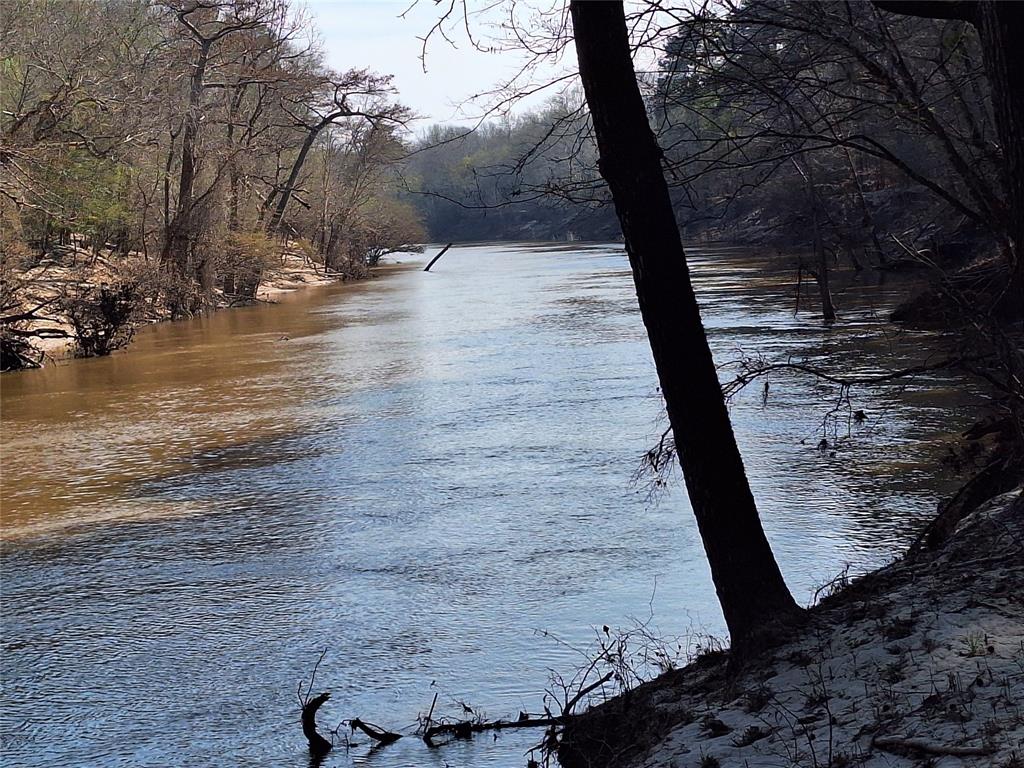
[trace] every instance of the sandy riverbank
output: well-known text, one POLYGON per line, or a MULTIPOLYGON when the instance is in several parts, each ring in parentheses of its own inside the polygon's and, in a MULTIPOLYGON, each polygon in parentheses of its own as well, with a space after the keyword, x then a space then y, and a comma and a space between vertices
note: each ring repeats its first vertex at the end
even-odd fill
POLYGON ((961 524, 955 536, 940 552, 911 556, 847 585, 810 612, 808 624, 794 638, 737 672, 729 668, 726 654, 711 654, 593 709, 568 729, 560 756, 566 768, 617 766, 624 768, 846 768, 990 766, 1012 768, 1024 767, 1024 498, 1020 489, 988 502, 961 524))
MULTIPOLYGON (((296 291, 333 285, 345 280, 340 274, 325 274, 322 265, 312 264, 297 253, 288 252, 282 257, 279 264, 265 270, 256 294, 257 301, 273 303, 296 291)), ((33 286, 31 297, 36 302, 58 295, 62 290, 73 284, 91 283, 97 285, 111 280, 117 264, 102 258, 92 260, 92 267, 76 266, 47 262, 28 271, 24 276, 33 286)), ((58 315, 45 322, 33 324, 57 329, 69 334, 65 337, 53 337, 34 340, 33 345, 45 353, 44 364, 71 357, 74 340, 71 336, 71 325, 58 315)), ((372 278, 392 271, 409 268, 414 265, 396 262, 380 265, 371 269, 372 278)), ((164 322, 170 318, 150 317, 148 322, 164 322)), ((233 306, 225 300, 217 309, 227 309, 233 306)), ((89 261, 90 257, 84 253, 80 260, 89 261)))

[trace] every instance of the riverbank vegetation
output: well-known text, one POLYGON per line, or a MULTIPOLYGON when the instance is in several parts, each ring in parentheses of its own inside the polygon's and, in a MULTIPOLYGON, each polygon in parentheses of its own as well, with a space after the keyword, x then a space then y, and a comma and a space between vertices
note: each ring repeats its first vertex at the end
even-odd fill
POLYGON ((362 277, 386 253, 413 247, 424 238, 414 211, 392 193, 394 163, 405 153, 403 127, 412 114, 399 102, 389 77, 357 67, 340 73, 325 66, 313 29, 297 7, 284 0, 65 0, 49 3, 21 0, 5 3, 0 38, 0 215, 2 219, 3 283, 0 292, 2 369, 39 365, 38 340, 72 334, 79 354, 104 354, 126 343, 141 316, 176 318, 255 298, 262 278, 284 260, 298 257, 325 274, 343 278, 362 277))

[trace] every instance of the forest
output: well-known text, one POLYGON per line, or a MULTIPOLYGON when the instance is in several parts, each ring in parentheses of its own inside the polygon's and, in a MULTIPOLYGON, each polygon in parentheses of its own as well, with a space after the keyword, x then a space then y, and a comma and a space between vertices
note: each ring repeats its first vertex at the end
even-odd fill
MULTIPOLYGON (((1014 220, 1011 181, 1006 179, 980 41, 963 22, 951 19, 924 19, 885 13, 870 3, 796 3, 756 0, 742 3, 715 3, 677 12, 665 30, 646 30, 657 66, 639 76, 651 122, 661 148, 676 215, 685 238, 729 241, 779 247, 800 246, 817 253, 818 270, 831 263, 888 270, 921 266, 915 255, 924 252, 940 269, 955 270, 970 261, 1003 260, 1014 220)), ((404 171, 411 196, 432 238, 439 241, 507 238, 602 239, 618 234, 618 224, 597 170, 597 152, 579 89, 551 99, 545 108, 473 131, 437 125, 424 134, 404 171)))
POLYGON ((187 317, 216 306, 254 299, 262 274, 287 254, 337 276, 360 277, 385 254, 417 245, 424 237, 415 212, 392 193, 393 167, 405 153, 404 127, 411 114, 399 101, 388 76, 357 68, 337 73, 324 64, 308 22, 286 0, 192 3, 122 0, 45 3, 18 0, 4 3, 0 81, 3 286, 0 296, 3 370, 40 364, 34 340, 72 335, 79 354, 108 353, 129 341, 132 327, 143 319, 187 317))

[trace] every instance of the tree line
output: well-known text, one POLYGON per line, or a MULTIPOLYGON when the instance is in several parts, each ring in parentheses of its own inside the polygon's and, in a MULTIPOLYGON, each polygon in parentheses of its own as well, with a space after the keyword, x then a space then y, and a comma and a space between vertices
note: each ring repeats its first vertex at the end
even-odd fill
POLYGON ((263 272, 288 248, 329 273, 359 277, 383 255, 423 240, 416 212, 393 193, 395 163, 405 154, 405 126, 412 114, 399 101, 390 77, 358 68, 338 72, 326 65, 309 21, 286 0, 13 0, 5 3, 0 41, 0 198, 4 280, 0 309, 3 316, 5 368, 18 362, 16 353, 41 330, 29 321, 81 305, 96 307, 116 294, 112 288, 81 288, 69 302, 56 297, 27 300, 26 269, 48 261, 114 260, 110 278, 124 302, 156 304, 172 318, 194 314, 220 303, 253 298, 263 272))
MULTIPOLYGON (((648 118, 657 138, 677 220, 686 239, 712 239, 803 247, 806 272, 819 282, 824 316, 834 317, 827 281, 830 265, 891 270, 912 266, 918 254, 950 270, 981 259, 1018 288, 1000 299, 1002 308, 1012 313, 1024 277, 1015 250, 1022 218, 1018 173, 1003 134, 1022 129, 999 125, 1003 96, 994 99, 990 57, 1001 46, 985 37, 963 11, 926 19, 890 13, 882 3, 775 0, 710 0, 700 5, 641 4, 628 21, 648 32, 632 42, 638 61, 650 61, 637 75, 648 118)), ((595 137, 578 94, 569 92, 530 115, 459 138, 456 128, 438 126, 421 139, 420 154, 411 162, 410 198, 421 211, 431 236, 446 240, 499 238, 511 236, 599 239, 619 232, 598 168, 595 137)))

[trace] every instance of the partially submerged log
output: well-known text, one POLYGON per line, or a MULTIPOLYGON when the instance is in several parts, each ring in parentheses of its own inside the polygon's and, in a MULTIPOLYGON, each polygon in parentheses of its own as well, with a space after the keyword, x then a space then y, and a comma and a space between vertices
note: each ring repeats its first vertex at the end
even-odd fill
POLYGON ((509 729, 530 728, 558 726, 566 723, 572 715, 553 717, 531 717, 527 716, 514 720, 474 721, 459 721, 441 724, 427 728, 424 733, 423 739, 428 745, 433 746, 432 740, 439 736, 451 736, 455 738, 468 738, 473 734, 488 731, 497 731, 509 729))
POLYGON ((315 756, 324 756, 332 749, 333 744, 318 732, 316 724, 316 714, 319 709, 330 697, 330 692, 325 692, 305 701, 302 706, 301 719, 303 732, 309 744, 310 753, 315 756))
POLYGON ((439 724, 431 727, 429 715, 422 739, 430 746, 435 746, 431 741, 438 736, 451 736, 455 738, 468 738, 473 734, 488 731, 498 731, 510 729, 535 728, 541 727, 548 728, 564 725, 574 717, 573 709, 585 696, 601 687, 613 677, 614 673, 609 672, 593 683, 580 688, 572 698, 567 701, 560 716, 554 716, 547 712, 544 716, 533 717, 522 711, 516 720, 497 719, 492 721, 480 720, 473 721, 467 720, 439 724))
MULTIPOLYGON (((544 716, 533 716, 521 711, 517 720, 461 720, 433 724, 433 715, 438 696, 434 695, 429 712, 421 725, 423 741, 430 747, 438 746, 432 740, 439 737, 470 738, 474 733, 529 728, 549 728, 545 741, 554 741, 557 737, 555 727, 564 725, 575 717, 573 710, 585 697, 605 684, 613 677, 614 672, 609 672, 593 683, 581 687, 572 697, 567 699, 560 715, 555 716, 545 710, 544 716)), ((311 755, 318 764, 333 749, 333 742, 319 733, 316 723, 316 713, 330 697, 330 692, 323 692, 314 697, 311 692, 319 666, 326 653, 326 649, 320 654, 304 694, 303 683, 299 683, 298 696, 301 707, 301 721, 303 732, 308 742, 311 755)), ((353 717, 338 726, 346 724, 354 731, 359 731, 377 742, 376 746, 384 746, 401 739, 403 735, 353 717)), ((472 714, 472 709, 463 703, 465 711, 472 714)))
POLYGON ((424 270, 425 272, 429 272, 432 266, 452 247, 453 243, 448 243, 438 254, 433 257, 424 270))
POLYGON ((359 730, 382 745, 390 744, 402 737, 402 735, 397 733, 391 732, 373 724, 367 723, 357 718, 348 721, 352 731, 359 730))

